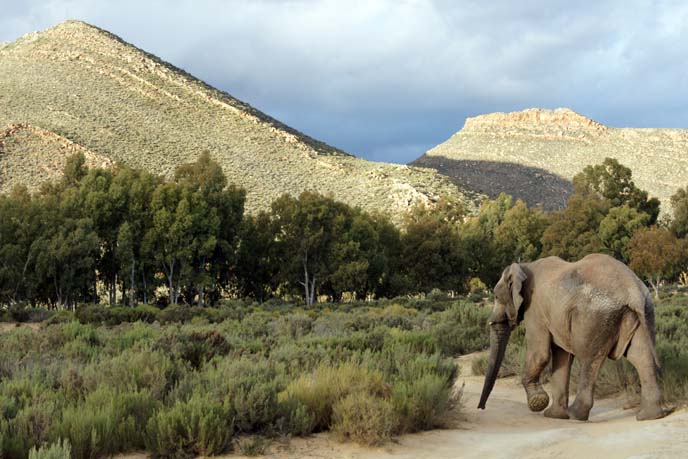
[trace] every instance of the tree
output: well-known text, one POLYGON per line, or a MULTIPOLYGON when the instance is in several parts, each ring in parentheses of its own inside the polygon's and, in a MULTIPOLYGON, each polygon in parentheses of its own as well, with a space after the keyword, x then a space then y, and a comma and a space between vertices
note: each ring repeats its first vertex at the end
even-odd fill
POLYGON ((659 213, 659 201, 655 198, 648 198, 647 192, 637 188, 632 180, 632 170, 607 157, 602 164, 588 166, 573 178, 574 192, 563 211, 551 213, 552 223, 544 232, 542 240, 544 255, 556 255, 568 260, 575 260, 593 252, 607 252, 623 260, 625 248, 633 231, 642 226, 654 224, 659 213))
POLYGON ((602 164, 586 166, 581 173, 577 174, 573 180, 575 194, 596 197, 602 201, 606 201, 608 208, 618 207, 626 204, 630 207, 646 214, 650 217, 650 224, 654 224, 658 217, 660 204, 658 198, 648 198, 648 193, 638 188, 633 182, 631 169, 620 164, 616 159, 606 158, 602 164))
POLYGON ((431 210, 426 209, 423 213, 416 211, 416 217, 407 223, 401 235, 401 263, 408 278, 409 286, 413 291, 428 292, 435 288, 457 291, 463 290, 465 277, 468 267, 465 261, 459 234, 459 225, 435 213, 431 210))
POLYGON ((504 266, 510 262, 519 261, 527 262, 533 261, 539 257, 542 250, 542 244, 541 240, 545 230, 549 224, 549 218, 541 208, 529 209, 523 200, 517 200, 513 207, 506 211, 502 221, 495 231, 495 245, 497 253, 504 266))
POLYGON ((205 296, 212 292, 213 298, 219 298, 222 289, 227 289, 236 268, 238 246, 242 220, 244 216, 245 190, 228 184, 226 177, 219 163, 213 160, 208 152, 203 152, 195 162, 179 166, 175 171, 175 181, 186 189, 190 190, 197 201, 206 215, 196 212, 199 227, 213 223, 205 229, 207 234, 213 233, 214 241, 213 249, 206 253, 204 248, 199 245, 193 260, 190 261, 195 279, 190 285, 189 297, 198 296, 199 305, 203 305, 205 296))
POLYGON ((38 239, 48 222, 41 216, 41 209, 36 200, 24 186, 17 186, 7 195, 0 195, 0 304, 14 304, 24 301, 35 302, 37 280, 34 275, 35 254, 31 250, 32 243, 38 239))
POLYGON ((279 285, 278 276, 281 264, 278 257, 275 225, 271 219, 269 213, 261 212, 255 216, 248 215, 243 219, 240 230, 236 265, 233 272, 238 292, 242 297, 250 297, 262 302, 271 297, 279 285))
POLYGON ((648 280, 654 290, 655 298, 659 298, 658 288, 662 279, 673 275, 685 259, 686 244, 675 237, 667 228, 656 227, 644 228, 637 230, 630 241, 628 248, 630 259, 630 267, 638 274, 648 280))
MULTIPOLYGON (((295 286, 300 285, 307 305, 313 304, 320 287, 336 297, 342 284, 337 287, 332 283, 334 279, 332 275, 344 264, 356 261, 357 246, 355 241, 351 241, 347 235, 351 227, 354 211, 347 205, 313 192, 303 192, 297 199, 285 194, 272 203, 271 216, 275 226, 278 256, 281 260, 280 277, 293 292, 295 286)), ((357 268, 357 274, 362 275, 362 270, 357 268)), ((349 266, 349 276, 353 266, 349 266)))
POLYGON ((684 188, 679 188, 671 198, 671 202, 673 213, 673 218, 670 224, 670 228, 676 237, 681 238, 685 238, 688 234, 688 185, 684 188))
POLYGON ((628 245, 633 235, 638 229, 647 227, 651 218, 648 214, 639 211, 625 203, 623 206, 613 207, 600 223, 598 232, 602 246, 602 252, 606 253, 614 257, 627 263, 629 262, 628 245))

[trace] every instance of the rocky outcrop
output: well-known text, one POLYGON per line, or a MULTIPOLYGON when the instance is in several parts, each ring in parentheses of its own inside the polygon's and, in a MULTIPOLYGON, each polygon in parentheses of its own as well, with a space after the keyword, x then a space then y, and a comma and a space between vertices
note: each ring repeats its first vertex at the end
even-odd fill
POLYGON ((491 134, 504 137, 509 136, 521 136, 525 135, 544 138, 581 139, 587 137, 598 137, 607 133, 608 128, 602 124, 566 108, 550 109, 532 108, 521 111, 508 113, 499 112, 467 118, 461 133, 466 134, 491 134))
POLYGON ((608 127, 565 107, 553 110, 535 108, 511 113, 494 113, 468 118, 463 128, 445 142, 433 148, 411 164, 433 168, 475 191, 495 197, 500 191, 508 192, 532 205, 540 204, 551 210, 562 208, 571 192, 570 180, 587 165, 600 163, 607 157, 612 157, 632 169, 636 184, 661 200, 663 212, 668 213, 670 196, 679 188, 688 184, 688 129, 641 129, 608 127))

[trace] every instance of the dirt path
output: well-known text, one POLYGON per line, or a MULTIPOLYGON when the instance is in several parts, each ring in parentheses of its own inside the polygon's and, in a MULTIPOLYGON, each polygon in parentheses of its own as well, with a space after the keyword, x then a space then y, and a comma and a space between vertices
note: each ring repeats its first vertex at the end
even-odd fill
POLYGON ((518 457, 539 458, 655 458, 688 457, 688 410, 678 411, 661 420, 636 422, 634 410, 623 410, 623 399, 597 400, 588 422, 546 419, 539 413, 531 413, 527 408, 523 389, 514 378, 498 380, 484 411, 476 409, 484 377, 471 375, 470 364, 474 354, 459 359, 461 374, 457 381, 458 386, 465 382, 462 417, 456 429, 434 431, 402 436, 389 445, 374 449, 339 443, 326 433, 303 439, 293 439, 287 446, 273 445, 266 457, 274 459, 323 459, 328 458, 377 459, 512 458, 518 457))

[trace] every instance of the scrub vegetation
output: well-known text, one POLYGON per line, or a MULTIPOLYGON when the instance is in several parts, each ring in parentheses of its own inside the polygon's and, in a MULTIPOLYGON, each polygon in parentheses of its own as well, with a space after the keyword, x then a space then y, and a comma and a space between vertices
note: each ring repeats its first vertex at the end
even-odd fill
POLYGON ((261 304, 227 300, 214 309, 172 305, 163 311, 153 307, 117 308, 86 304, 75 311, 49 312, 38 330, 21 326, 0 334, 2 361, 0 388, 0 450, 3 458, 52 457, 86 459, 145 449, 156 457, 187 457, 217 454, 262 443, 255 438, 275 438, 331 430, 343 438, 365 444, 379 444, 394 435, 442 426, 458 400, 451 394, 457 370, 451 355, 483 349, 488 344, 484 326, 490 308, 463 301, 396 300, 372 303, 324 304, 308 308, 276 302, 261 304))

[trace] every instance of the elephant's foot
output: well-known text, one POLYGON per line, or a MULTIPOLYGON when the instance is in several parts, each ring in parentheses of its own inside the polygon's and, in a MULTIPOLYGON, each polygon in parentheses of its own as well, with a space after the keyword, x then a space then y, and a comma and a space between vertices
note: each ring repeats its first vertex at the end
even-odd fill
POLYGON ((589 418, 589 413, 591 409, 592 405, 580 403, 576 400, 573 405, 570 406, 568 410, 569 417, 572 419, 582 421, 587 421, 589 418))
POLYGON ((539 412, 543 410, 548 407, 549 401, 549 396, 544 390, 540 389, 528 397, 528 405, 530 410, 534 412, 539 412))
POLYGON ((559 406, 554 404, 544 411, 544 416, 549 418, 562 419, 569 419, 569 415, 567 409, 563 407, 559 406))
POLYGON ((649 406, 643 406, 641 403, 641 410, 637 413, 636 418, 638 421, 651 420, 662 418, 668 414, 664 411, 661 406, 657 404, 649 406))

